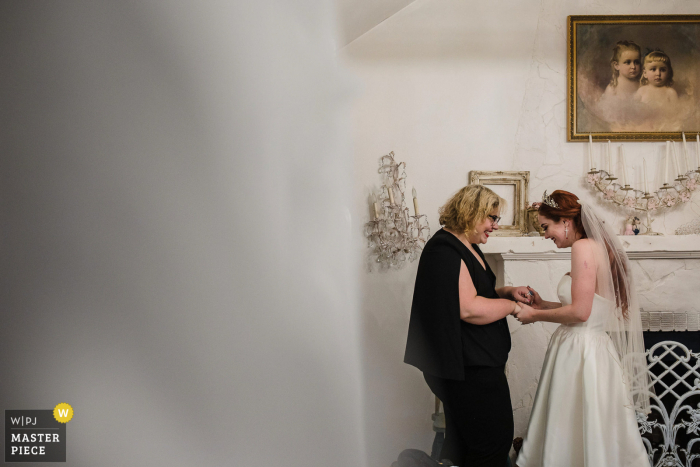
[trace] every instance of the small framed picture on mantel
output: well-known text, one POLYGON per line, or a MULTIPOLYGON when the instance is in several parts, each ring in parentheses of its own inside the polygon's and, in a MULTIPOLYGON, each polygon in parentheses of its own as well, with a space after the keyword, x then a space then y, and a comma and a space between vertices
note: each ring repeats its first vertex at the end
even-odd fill
POLYGON ((681 131, 695 139, 700 129, 700 15, 620 15, 616 16, 568 16, 567 79, 568 83, 567 112, 567 141, 587 141, 589 133, 594 140, 651 141, 681 140, 681 131))
POLYGON ((491 235, 496 236, 522 236, 527 233, 526 212, 528 201, 527 197, 529 186, 529 171, 469 171, 469 184, 486 186, 506 200, 507 204, 500 214, 499 230, 494 230, 491 235))

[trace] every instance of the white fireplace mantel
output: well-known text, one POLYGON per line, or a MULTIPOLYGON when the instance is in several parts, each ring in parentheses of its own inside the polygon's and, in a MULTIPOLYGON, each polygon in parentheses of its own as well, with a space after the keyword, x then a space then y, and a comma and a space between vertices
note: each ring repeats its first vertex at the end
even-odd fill
MULTIPOLYGON (((634 260, 645 259, 700 259, 700 235, 684 235, 682 236, 618 236, 630 259, 634 260)), ((523 260, 570 260, 570 248, 558 249, 551 240, 540 237, 492 237, 486 244, 479 246, 485 255, 498 255, 504 260, 514 261, 523 260)))
MULTIPOLYGON (((700 235, 679 236, 618 236, 629 257, 641 306, 645 311, 662 312, 693 311, 700 312, 700 304, 697 299, 697 287, 700 283, 700 235)), ((497 277, 497 285, 530 285, 552 300, 556 300, 556 286, 563 274, 570 271, 570 248, 558 249, 551 240, 540 237, 494 237, 481 247, 497 277)))

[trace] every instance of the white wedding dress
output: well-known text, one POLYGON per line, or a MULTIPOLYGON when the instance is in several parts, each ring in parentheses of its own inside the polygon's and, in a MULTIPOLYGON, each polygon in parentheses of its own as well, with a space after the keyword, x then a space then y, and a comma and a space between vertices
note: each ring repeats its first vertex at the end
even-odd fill
MULTIPOLYGON (((635 412, 629 401, 628 393, 623 381, 622 372, 612 341, 604 329, 604 323, 614 308, 614 303, 595 294, 591 314, 586 323, 561 325, 552 335, 544 361, 526 436, 516 464, 521 467, 649 467, 649 460, 638 429, 635 412)), ((562 305, 571 304, 571 276, 565 275, 559 283, 557 292, 562 305)))

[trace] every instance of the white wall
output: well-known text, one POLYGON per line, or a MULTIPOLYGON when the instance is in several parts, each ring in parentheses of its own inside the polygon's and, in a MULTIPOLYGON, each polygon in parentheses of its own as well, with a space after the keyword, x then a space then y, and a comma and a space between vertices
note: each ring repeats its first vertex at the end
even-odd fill
POLYGON ((0 2, 0 254, 2 258, 0 324, 0 409, 50 409, 60 402, 71 403, 76 413, 67 426, 67 466, 161 465, 166 466, 364 466, 357 308, 357 238, 349 232, 352 172, 347 113, 351 87, 337 62, 329 0, 232 2, 214 1, 6 1, 0 2))
MULTIPOLYGON (((545 189, 565 188, 594 203, 607 219, 621 226, 625 213, 597 200, 582 178, 587 163, 585 144, 566 143, 566 15, 605 14, 700 13, 700 4, 688 1, 599 2, 566 0, 467 2, 459 0, 418 0, 342 49, 345 61, 357 76, 364 92, 354 107, 354 142, 356 181, 354 232, 360 236, 363 223, 369 219, 367 195, 378 188, 377 162, 382 155, 394 150, 398 161, 407 162, 408 188, 415 186, 433 232, 439 228, 437 210, 452 193, 466 184, 469 170, 527 170, 531 171, 530 200, 538 200, 545 189)), ((416 262, 399 271, 365 271, 361 276, 367 403, 365 415, 370 464, 389 465, 403 448, 413 447, 429 451, 433 435, 431 428, 432 397, 418 370, 402 363, 416 266, 416 262)), ((700 211, 700 195, 696 195, 693 203, 656 216, 655 230, 670 233, 700 211)), ((637 170, 630 170, 631 179, 639 181, 642 156, 649 161, 661 155, 662 144, 626 143, 627 157, 637 170)), ((366 255, 366 245, 357 254, 366 255)))

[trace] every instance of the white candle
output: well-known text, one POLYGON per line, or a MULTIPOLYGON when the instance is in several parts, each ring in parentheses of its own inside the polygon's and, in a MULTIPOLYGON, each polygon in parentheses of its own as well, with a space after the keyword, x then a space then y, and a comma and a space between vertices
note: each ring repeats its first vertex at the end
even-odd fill
POLYGON ((666 184, 668 181, 668 170, 670 155, 670 141, 667 141, 666 144, 665 160, 664 165, 665 163, 664 170, 664 177, 662 181, 663 184, 666 184))
POLYGON ((588 152, 590 169, 591 171, 593 170, 595 165, 594 165, 592 153, 592 137, 590 133, 589 134, 589 139, 588 152))
POLYGON ((415 188, 412 189, 413 202, 414 206, 415 216, 419 216, 419 211, 417 197, 417 193, 415 188))
POLYGON ((647 168, 646 161, 647 160, 643 159, 643 167, 644 183, 644 187, 645 193, 649 193, 648 185, 647 172, 647 168))
POLYGON ((690 170, 691 170, 691 168, 688 151, 687 149, 686 138, 684 132, 682 132, 683 148, 684 153, 685 169, 684 173, 690 170))
POLYGON ((375 219, 376 221, 379 217, 379 210, 378 205, 376 199, 376 195, 375 197, 374 192, 371 196, 371 201, 373 205, 375 217, 375 219))
POLYGON ((391 205, 394 205, 394 198, 393 191, 391 185, 387 184, 386 187, 391 205))
POLYGON ((676 153, 675 141, 673 141, 672 146, 674 168, 678 178, 680 176, 680 172, 677 151, 676 153))
POLYGON ((696 136, 697 146, 697 155, 698 167, 700 170, 700 133, 696 136))
POLYGON ((620 145, 619 149, 620 149, 621 158, 622 162, 622 166, 623 186, 629 185, 628 184, 627 179, 628 181, 627 175, 626 162, 624 150, 624 146, 620 145))
POLYGON ((608 166, 608 172, 611 177, 612 175, 612 164, 611 159, 612 157, 610 147, 611 149, 611 143, 609 139, 608 142, 607 146, 608 166))

